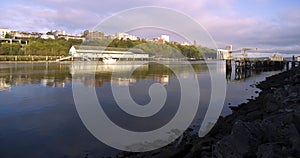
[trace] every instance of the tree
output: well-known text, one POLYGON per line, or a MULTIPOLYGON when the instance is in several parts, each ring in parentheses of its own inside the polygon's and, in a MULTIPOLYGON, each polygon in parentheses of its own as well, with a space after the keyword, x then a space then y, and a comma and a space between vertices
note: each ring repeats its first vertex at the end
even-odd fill
POLYGON ((5 38, 13 38, 12 34, 10 33, 6 33, 5 36, 5 38))

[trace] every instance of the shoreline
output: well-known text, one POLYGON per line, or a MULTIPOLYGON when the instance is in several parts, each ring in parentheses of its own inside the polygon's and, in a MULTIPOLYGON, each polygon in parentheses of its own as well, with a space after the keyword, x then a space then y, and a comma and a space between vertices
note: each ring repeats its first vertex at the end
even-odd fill
POLYGON ((178 146, 177 140, 165 147, 150 152, 138 153, 122 152, 115 157, 197 157, 203 157, 207 158, 214 157, 218 158, 253 157, 300 157, 300 71, 300 67, 296 67, 267 78, 258 84, 257 88, 261 89, 259 96, 254 99, 250 99, 248 103, 243 103, 232 109, 232 114, 219 118, 217 122, 210 132, 206 136, 199 138, 197 134, 191 134, 190 129, 185 132, 182 140, 178 146))

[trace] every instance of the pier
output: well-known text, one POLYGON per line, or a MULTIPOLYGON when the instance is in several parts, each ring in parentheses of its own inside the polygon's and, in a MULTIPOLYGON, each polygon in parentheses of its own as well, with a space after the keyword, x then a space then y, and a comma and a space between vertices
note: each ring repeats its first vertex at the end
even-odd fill
POLYGON ((246 59, 238 59, 226 60, 226 76, 227 80, 230 80, 230 77, 233 70, 234 72, 234 79, 237 80, 245 79, 253 75, 253 73, 259 73, 265 71, 272 71, 283 70, 284 68, 287 70, 296 67, 300 65, 300 61, 296 60, 287 61, 287 60, 278 61, 274 61, 270 59, 266 60, 256 59, 250 59, 244 58, 246 59))
POLYGON ((293 67, 298 66, 299 66, 300 60, 300 56, 296 57, 294 56, 293 55, 292 60, 285 60, 283 56, 278 56, 280 55, 275 54, 271 56, 270 55, 268 59, 256 58, 248 58, 248 56, 247 51, 252 50, 256 50, 259 48, 244 48, 233 50, 231 44, 224 49, 218 49, 217 54, 217 59, 220 60, 225 60, 226 62, 226 71, 232 71, 233 68, 237 72, 241 72, 249 70, 262 69, 273 69, 278 70, 283 69, 285 66, 287 70, 293 67), (241 52, 236 55, 241 55, 241 57, 235 57, 233 56, 233 52, 241 52))
POLYGON ((259 59, 251 58, 253 59, 245 58, 237 58, 233 59, 227 59, 226 62, 226 69, 228 70, 232 70, 234 65, 235 69, 263 69, 268 68, 283 69, 285 65, 287 69, 290 69, 292 67, 294 67, 299 66, 300 62, 299 60, 290 60, 292 61, 285 60, 277 61, 279 60, 266 59, 268 60, 259 59))

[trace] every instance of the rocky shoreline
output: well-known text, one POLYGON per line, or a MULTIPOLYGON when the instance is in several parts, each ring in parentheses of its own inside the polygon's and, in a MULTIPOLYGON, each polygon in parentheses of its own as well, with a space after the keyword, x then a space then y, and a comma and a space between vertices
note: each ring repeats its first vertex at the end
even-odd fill
POLYGON ((285 157, 297 158, 300 157, 300 66, 270 77, 256 86, 262 90, 257 98, 251 100, 247 103, 244 103, 232 109, 233 113, 225 117, 219 119, 211 131, 205 137, 200 138, 196 135, 192 135, 187 131, 184 135, 183 140, 180 144, 174 143, 160 149, 154 151, 143 153, 131 153, 123 152, 116 157, 184 157, 188 158, 197 157, 212 158, 210 157, 223 158, 256 157, 262 158, 285 157))

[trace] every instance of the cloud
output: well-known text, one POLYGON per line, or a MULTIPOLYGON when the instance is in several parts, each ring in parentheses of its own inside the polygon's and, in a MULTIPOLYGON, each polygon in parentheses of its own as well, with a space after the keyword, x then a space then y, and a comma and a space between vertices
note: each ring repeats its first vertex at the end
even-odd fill
POLYGON ((45 32, 54 29, 63 29, 71 31, 77 30, 88 29, 97 24, 102 17, 100 17, 96 14, 87 10, 79 10, 72 8, 65 7, 61 8, 54 8, 38 6, 15 5, 10 8, 2 11, 5 16, 0 16, 0 20, 10 25, 11 28, 22 31, 30 31, 28 32, 34 31, 45 32))
POLYGON ((196 19, 201 22, 208 30, 212 34, 213 38, 218 42, 219 47, 223 47, 227 44, 232 44, 236 47, 259 47, 264 49, 269 48, 272 50, 276 49, 285 52, 291 52, 295 53, 299 49, 300 39, 300 33, 299 29, 300 25, 300 12, 296 9, 288 9, 288 11, 282 12, 272 16, 271 18, 269 17, 246 16, 237 12, 225 15, 217 16, 212 15, 210 16, 200 16, 196 19))
POLYGON ((180 0, 125 0, 121 1, 113 0, 107 1, 91 0, 87 1, 77 0, 31 0, 25 1, 17 0, 6 2, 2 5, 2 13, 0 16, 0 25, 3 27, 8 27, 19 30, 26 31, 48 31, 52 29, 63 29, 70 33, 82 31, 85 29, 91 29, 104 19, 122 10, 142 6, 158 6, 170 8, 181 11, 194 19, 201 24, 208 30, 219 45, 219 47, 223 47, 227 44, 232 44, 236 47, 288 48, 299 48, 300 38, 300 31, 298 31, 300 26, 300 18, 299 3, 288 1, 285 3, 277 3, 277 1, 271 0, 240 1, 236 0, 214 0, 216 1, 206 0, 196 1, 188 0, 184 1, 180 0))

